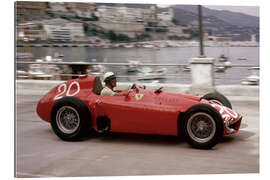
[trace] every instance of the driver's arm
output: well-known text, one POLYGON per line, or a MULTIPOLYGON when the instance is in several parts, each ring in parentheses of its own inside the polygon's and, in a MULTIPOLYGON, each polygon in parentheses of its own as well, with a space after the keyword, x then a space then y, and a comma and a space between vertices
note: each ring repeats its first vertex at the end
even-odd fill
POLYGON ((113 95, 118 96, 127 95, 127 93, 128 93, 137 86, 136 85, 136 84, 131 85, 133 86, 129 86, 124 90, 117 90, 113 91, 116 93, 113 95))
POLYGON ((128 90, 126 90, 119 92, 115 92, 114 96, 119 96, 126 95, 128 92, 128 90))

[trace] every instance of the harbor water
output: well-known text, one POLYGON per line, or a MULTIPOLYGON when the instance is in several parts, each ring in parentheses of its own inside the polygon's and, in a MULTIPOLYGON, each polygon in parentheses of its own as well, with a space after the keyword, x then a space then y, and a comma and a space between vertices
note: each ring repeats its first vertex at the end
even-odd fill
MULTIPOLYGON (((54 56, 54 54, 63 54, 62 58, 64 62, 80 61, 89 62, 95 61, 96 62, 121 63, 126 63, 130 60, 140 61, 142 63, 167 64, 189 64, 189 58, 198 57, 199 53, 199 47, 181 47, 159 48, 111 48, 77 47, 32 47, 28 49, 33 55, 33 60, 37 59, 41 59, 47 56, 54 56)), ((231 64, 249 64, 258 65, 260 64, 259 57, 259 47, 205 47, 205 55, 208 57, 218 58, 222 54, 228 57, 231 64), (247 60, 239 60, 239 58, 244 58, 247 60)), ((234 68, 229 68, 224 72, 215 72, 215 85, 226 84, 240 84, 242 79, 252 74, 248 67, 232 67, 234 68)), ((166 77, 153 81, 156 82, 168 83, 191 84, 191 73, 184 71, 183 67, 174 67, 170 66, 166 67, 168 71, 166 77)), ((114 71, 117 75, 120 82, 137 82, 136 72, 128 73, 126 69, 128 67, 120 66, 107 66, 106 71, 114 71)), ((25 47, 18 47, 16 52, 27 52, 25 47)), ((221 64, 217 60, 216 64, 221 64)), ((156 68, 163 68, 161 67, 153 67, 156 68)), ((17 69, 21 67, 18 65, 17 69)))

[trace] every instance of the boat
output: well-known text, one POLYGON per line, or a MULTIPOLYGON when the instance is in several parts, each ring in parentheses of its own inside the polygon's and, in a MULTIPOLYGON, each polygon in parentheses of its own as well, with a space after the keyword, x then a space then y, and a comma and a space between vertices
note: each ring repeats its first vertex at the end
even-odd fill
POLYGON ((45 56, 43 59, 44 61, 49 62, 61 62, 64 60, 58 56, 53 56, 55 57, 49 56, 45 56))
POLYGON ((222 73, 220 72, 225 72, 227 68, 228 67, 222 66, 216 66, 215 71, 215 72, 222 73))
MULTIPOLYGON (((101 75, 106 71, 106 67, 104 65, 98 64, 93 64, 95 65, 90 65, 88 69, 87 68, 87 73, 93 75, 101 75)), ((91 62, 96 62, 96 59, 92 59, 91 62)))
POLYGON ((43 62, 61 62, 64 60, 58 57, 46 56, 43 58, 34 60, 39 64, 30 64, 29 67, 28 74, 30 78, 37 79, 50 79, 54 78, 55 74, 60 73, 60 72, 63 68, 63 66, 54 64, 40 64, 43 62))
POLYGON ((111 44, 112 49, 113 48, 117 48, 120 47, 120 44, 116 43, 115 44, 111 44))
POLYGON ((128 60, 129 65, 128 63, 126 71, 129 72, 137 72, 138 70, 138 66, 142 63, 140 61, 132 60, 128 60))
POLYGON ((251 75, 241 80, 241 84, 244 85, 259 85, 259 76, 255 74, 251 75))
POLYGON ((247 58, 245 57, 242 57, 238 58, 238 60, 247 60, 247 58))
POLYGON ((135 46, 132 44, 127 44, 123 46, 126 48, 133 48, 135 46))
POLYGON ((169 46, 168 45, 164 43, 160 43, 162 44, 158 44, 157 47, 161 48, 165 48, 169 46))
POLYGON ((161 79, 165 79, 165 76, 167 72, 167 68, 153 69, 149 67, 145 67, 141 69, 140 68, 140 73, 138 75, 138 80, 152 80, 161 79))
MULTIPOLYGON (((28 72, 29 78, 34 79, 50 79, 54 76, 50 73, 53 73, 52 69, 50 69, 51 67, 51 65, 39 64, 30 64, 28 72)), ((41 63, 45 61, 41 59, 37 59, 36 61, 37 63, 41 63)))
POLYGON ((16 78, 19 79, 27 79, 29 76, 28 72, 21 70, 17 70, 16 73, 16 78))
POLYGON ((155 46, 154 45, 146 44, 142 46, 145 48, 154 48, 155 46))
POLYGON ((183 47, 181 45, 175 42, 168 41, 167 44, 168 47, 183 47))
POLYGON ((221 54, 218 58, 219 63, 220 62, 224 62, 228 61, 229 58, 223 54, 221 54))
POLYGON ((54 57, 56 58, 60 58, 64 57, 64 54, 59 53, 55 52, 57 53, 54 53, 54 57))
POLYGON ((252 67, 247 70, 250 70, 252 71, 252 74, 245 78, 241 80, 241 84, 244 85, 259 85, 259 79, 258 70, 260 70, 260 67, 252 67))
POLYGON ((229 61, 225 61, 227 62, 224 62, 220 65, 216 65, 215 70, 215 72, 219 73, 223 73, 224 72, 229 68, 231 67, 231 62, 229 61))
POLYGON ((183 71, 186 72, 190 72, 191 70, 191 66, 190 65, 187 65, 183 66, 183 71))
POLYGON ((231 66, 231 62, 229 61, 227 61, 223 63, 224 66, 228 68, 232 67, 231 66))
POLYGON ((87 71, 87 73, 91 74, 92 75, 97 75, 95 76, 99 75, 102 75, 106 70, 105 66, 98 64, 96 65, 91 65, 87 71))
POLYGON ((32 59, 33 58, 33 54, 28 52, 17 52, 16 54, 16 58, 19 59, 32 59))
POLYGON ((252 67, 247 70, 254 70, 252 71, 258 70, 256 71, 260 70, 260 67, 252 67))

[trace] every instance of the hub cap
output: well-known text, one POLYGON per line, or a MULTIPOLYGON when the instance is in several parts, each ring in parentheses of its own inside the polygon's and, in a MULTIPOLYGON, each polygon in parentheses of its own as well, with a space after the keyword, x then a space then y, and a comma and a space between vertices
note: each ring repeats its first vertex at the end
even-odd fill
POLYGON ((80 122, 79 114, 78 114, 77 110, 70 106, 62 106, 58 111, 56 116, 56 120, 58 128, 64 133, 67 134, 71 134, 75 132, 78 129, 80 122))
POLYGON ((216 130, 216 125, 214 119, 208 114, 203 112, 199 112, 194 114, 188 119, 187 126, 187 130, 189 135, 193 140, 197 142, 204 143, 210 140, 214 137, 216 130))

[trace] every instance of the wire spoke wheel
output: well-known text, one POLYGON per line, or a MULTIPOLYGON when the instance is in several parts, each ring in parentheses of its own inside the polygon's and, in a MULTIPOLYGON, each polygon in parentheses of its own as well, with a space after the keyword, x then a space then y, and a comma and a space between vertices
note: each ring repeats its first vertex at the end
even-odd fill
POLYGON ((79 99, 75 97, 66 96, 56 101, 52 109, 51 114, 51 125, 53 130, 58 137, 63 140, 68 141, 77 141, 87 136, 91 129, 91 114, 87 106, 84 102, 79 99))
POLYGON ((56 122, 58 127, 63 133, 67 134, 71 134, 75 132, 78 128, 80 124, 80 118, 78 113, 77 110, 70 106, 63 106, 57 111, 56 118, 56 122))
POLYGON ((187 124, 187 132, 190 137, 190 138, 199 143, 204 143, 210 141, 215 135, 216 129, 216 125, 215 121, 212 117, 212 116, 204 112, 198 112, 196 113, 195 113, 188 119, 187 124))

